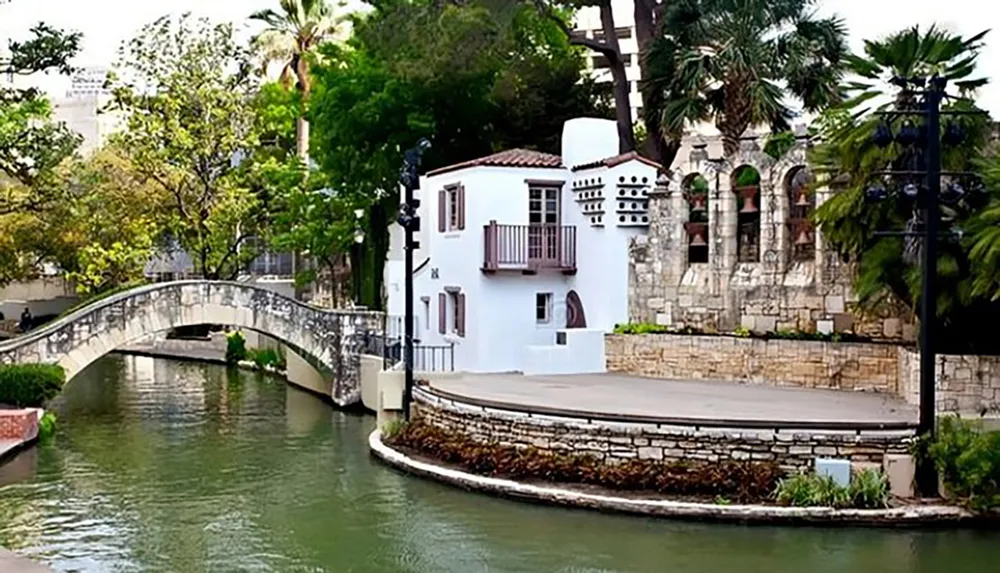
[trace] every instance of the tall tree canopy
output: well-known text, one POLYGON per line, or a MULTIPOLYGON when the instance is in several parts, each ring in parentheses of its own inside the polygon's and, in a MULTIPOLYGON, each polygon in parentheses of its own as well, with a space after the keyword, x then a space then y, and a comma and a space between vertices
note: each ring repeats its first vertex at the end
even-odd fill
POLYGON ((167 232, 193 259, 198 274, 213 279, 234 279, 258 253, 246 241, 266 231, 266 198, 254 189, 248 173, 249 159, 259 149, 261 125, 253 105, 257 84, 247 49, 236 43, 231 25, 214 25, 187 15, 175 20, 167 16, 145 27, 123 50, 119 73, 113 92, 116 106, 124 112, 127 126, 114 140, 140 175, 153 180, 169 198, 167 232))
POLYGON ((644 62, 651 68, 645 92, 652 91, 646 113, 660 114, 661 131, 670 138, 679 138, 685 127, 693 122, 712 121, 722 134, 725 152, 730 155, 738 149, 740 138, 749 127, 768 124, 775 132, 788 129, 793 112, 786 103, 789 98, 797 98, 808 112, 819 111, 840 99, 840 83, 846 54, 845 29, 839 18, 819 19, 814 16, 815 0, 676 0, 666 5, 659 36, 652 44, 644 62))
POLYGON ((324 45, 323 62, 314 69, 316 85, 309 113, 314 127, 313 154, 335 188, 358 196, 371 205, 365 252, 362 302, 380 306, 382 271, 388 246, 388 227, 398 208, 398 177, 403 152, 423 136, 434 142, 424 164, 427 169, 479 157, 507 147, 528 147, 558 153, 562 123, 573 117, 610 115, 599 88, 591 80, 579 80, 584 61, 557 24, 528 4, 506 2, 455 4, 418 1, 375 1, 372 12, 355 18, 354 34, 347 46, 324 45))
MULTIPOLYGON (((915 105, 913 99, 889 81, 894 77, 939 75, 949 80, 953 92, 968 97, 987 81, 975 74, 976 62, 982 46, 982 34, 967 38, 932 27, 925 30, 914 27, 865 44, 865 55, 849 57, 851 70, 857 77, 845 86, 849 100, 826 114, 820 124, 820 144, 814 150, 810 159, 824 183, 835 182, 836 193, 817 210, 816 217, 827 243, 847 258, 858 262, 855 287, 864 308, 873 310, 883 303, 897 301, 916 310, 920 292, 919 240, 875 235, 886 230, 916 230, 918 223, 918 205, 896 198, 878 202, 865 201, 865 189, 881 180, 874 172, 890 167, 910 169, 896 144, 881 149, 872 138, 881 119, 871 112, 892 107, 907 109, 915 105)), ((941 338, 955 344, 979 344, 989 339, 972 334, 987 315, 1000 317, 1000 307, 977 295, 973 286, 979 265, 970 255, 968 238, 962 241, 942 239, 938 253, 938 320, 948 334, 941 338)), ((988 121, 980 116, 961 116, 952 120, 967 134, 960 146, 943 149, 943 169, 953 171, 979 171, 987 142, 988 121)), ((973 193, 941 207, 948 227, 971 232, 983 205, 973 193)), ((967 99, 947 99, 944 109, 973 109, 972 101, 967 99)), ((892 121, 893 132, 898 132, 903 118, 892 121)))
MULTIPOLYGON (((343 8, 343 2, 333 5, 326 0, 279 0, 280 11, 268 9, 256 12, 249 17, 253 20, 264 22, 268 27, 253 39, 254 49, 262 60, 265 73, 269 64, 276 61, 282 64, 281 80, 284 86, 289 86, 293 76, 303 105, 307 105, 313 84, 309 72, 309 60, 320 43, 335 37, 341 32, 345 18, 336 11, 343 8)), ((307 121, 302 112, 296 121, 296 152, 305 160, 308 156, 309 134, 307 121)))

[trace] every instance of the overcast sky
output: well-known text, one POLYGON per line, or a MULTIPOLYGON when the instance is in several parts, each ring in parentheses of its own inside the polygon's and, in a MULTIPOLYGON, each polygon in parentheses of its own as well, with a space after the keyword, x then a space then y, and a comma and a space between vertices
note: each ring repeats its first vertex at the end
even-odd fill
MULTIPOLYGON (((188 11, 217 20, 244 22, 247 15, 256 10, 277 6, 277 0, 13 0, 0 6, 0 43, 12 37, 22 37, 26 28, 42 20, 57 27, 77 30, 83 33, 83 51, 74 63, 79 66, 108 66, 114 61, 118 46, 144 24, 170 12, 177 13, 188 11)), ((935 22, 959 33, 970 35, 1000 22, 1000 2, 987 0, 820 0, 820 13, 837 14, 847 21, 852 49, 860 50, 864 38, 877 38, 912 24, 928 25, 935 22)), ((982 74, 1000 76, 1000 31, 996 30, 987 37, 987 48, 980 59, 982 74)), ((997 82, 982 91, 980 104, 1000 117, 1000 77, 997 82)), ((65 90, 66 82, 58 79, 42 79, 39 84, 56 95, 65 90)))

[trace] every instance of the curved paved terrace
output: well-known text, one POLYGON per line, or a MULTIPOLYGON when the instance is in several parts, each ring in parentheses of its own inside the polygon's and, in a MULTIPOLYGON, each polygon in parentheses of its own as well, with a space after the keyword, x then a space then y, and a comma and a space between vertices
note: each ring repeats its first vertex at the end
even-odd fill
POLYGON ((918 410, 897 397, 883 394, 740 384, 736 383, 653 379, 611 374, 524 376, 517 374, 466 374, 457 378, 436 380, 429 386, 443 395, 452 395, 481 406, 531 411, 535 413, 631 421, 698 423, 706 425, 773 426, 839 428, 899 428, 916 427, 918 410))

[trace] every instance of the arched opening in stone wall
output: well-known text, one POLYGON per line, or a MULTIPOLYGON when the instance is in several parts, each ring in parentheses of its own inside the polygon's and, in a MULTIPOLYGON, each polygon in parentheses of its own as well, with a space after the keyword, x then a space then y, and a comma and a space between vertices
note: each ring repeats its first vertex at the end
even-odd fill
POLYGON ((784 186, 789 206, 787 224, 789 229, 791 261, 810 261, 815 259, 815 238, 814 227, 810 217, 815 209, 815 195, 811 187, 813 180, 811 173, 806 166, 797 166, 790 170, 784 178, 784 186))
POLYGON ((700 174, 693 174, 684 179, 683 186, 684 198, 688 206, 688 220, 685 224, 688 250, 688 263, 707 263, 709 250, 709 192, 709 185, 707 179, 700 174))
POLYGON ((738 199, 737 226, 737 262, 753 263, 760 261, 760 253, 761 217, 760 211, 761 203, 760 173, 751 166, 745 165, 738 168, 732 173, 731 186, 738 199))

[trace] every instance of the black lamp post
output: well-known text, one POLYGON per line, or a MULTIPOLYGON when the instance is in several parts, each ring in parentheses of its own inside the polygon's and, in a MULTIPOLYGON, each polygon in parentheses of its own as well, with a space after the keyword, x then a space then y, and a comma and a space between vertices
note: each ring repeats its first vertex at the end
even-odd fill
POLYGON ((404 323, 404 353, 405 383, 403 399, 404 418, 409 419, 413 385, 413 337, 414 314, 413 301, 413 270, 414 264, 413 253, 420 245, 414 238, 414 233, 420 231, 420 222, 419 211, 420 201, 414 197, 414 191, 419 189, 419 170, 422 154, 432 146, 427 139, 421 138, 415 147, 404 152, 404 162, 400 178, 405 190, 404 201, 400 208, 398 222, 405 231, 404 252, 404 294, 405 300, 404 323))
MULTIPOLYGON (((914 217, 903 231, 877 232, 877 236, 897 236, 919 239, 922 250, 921 263, 922 285, 920 311, 920 395, 918 435, 929 440, 934 436, 936 420, 935 389, 936 344, 934 323, 937 312, 936 306, 937 244, 940 221, 939 202, 957 203, 967 196, 965 188, 954 182, 947 185, 947 192, 942 195, 941 176, 956 178, 975 178, 974 174, 963 172, 943 172, 941 168, 941 143, 955 147, 964 137, 957 124, 949 123, 942 137, 940 122, 942 116, 982 114, 978 111, 941 111, 941 104, 946 96, 947 79, 936 76, 930 78, 893 78, 892 83, 902 89, 902 109, 878 113, 885 119, 876 129, 872 139, 879 147, 888 147, 895 142, 901 149, 901 153, 889 170, 878 172, 891 186, 876 183, 865 189, 865 200, 880 201, 893 197, 913 203, 915 209, 922 210, 922 224, 914 217), (902 123, 894 135, 891 120, 902 117, 902 123), (922 119, 922 124, 915 123, 912 118, 922 119)), ((916 479, 919 492, 926 497, 936 497, 938 488, 937 472, 925 454, 918 459, 916 479)))

